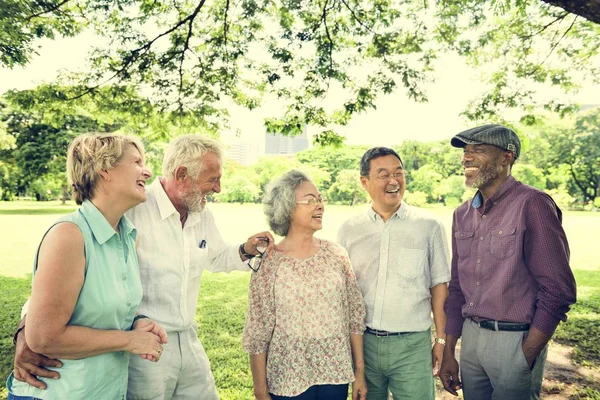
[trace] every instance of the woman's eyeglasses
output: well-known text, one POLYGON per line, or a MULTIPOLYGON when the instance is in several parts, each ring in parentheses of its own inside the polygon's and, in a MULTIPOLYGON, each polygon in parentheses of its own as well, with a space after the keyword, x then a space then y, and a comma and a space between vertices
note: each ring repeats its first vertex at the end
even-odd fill
POLYGON ((327 204, 328 200, 325 198, 311 198, 313 197, 309 198, 310 199, 296 201, 296 204, 303 204, 312 206, 316 206, 318 204, 323 204, 323 205, 327 204))

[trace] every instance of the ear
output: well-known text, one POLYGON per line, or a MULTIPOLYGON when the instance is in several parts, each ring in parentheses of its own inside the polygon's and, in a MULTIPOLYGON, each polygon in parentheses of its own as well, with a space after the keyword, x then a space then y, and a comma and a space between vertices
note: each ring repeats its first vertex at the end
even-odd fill
POLYGON ((365 190, 366 188, 367 190, 367 183, 368 181, 366 177, 362 176, 360 178, 361 184, 365 190))
POLYGON ((106 170, 100 170, 98 173, 103 180, 107 182, 110 181, 110 177, 108 171, 106 170))
POLYGON ((510 166, 512 163, 514 159, 515 155, 512 151, 505 151, 504 154, 503 160, 503 164, 506 165, 510 166))
POLYGON ((183 166, 179 166, 176 168, 175 175, 175 180, 178 181, 183 181, 189 176, 187 171, 187 167, 183 166))

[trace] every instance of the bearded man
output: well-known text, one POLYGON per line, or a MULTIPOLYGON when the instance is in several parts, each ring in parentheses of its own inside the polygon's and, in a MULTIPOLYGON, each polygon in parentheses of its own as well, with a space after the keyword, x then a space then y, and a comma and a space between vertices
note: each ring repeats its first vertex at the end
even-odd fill
POLYGON ((566 321, 566 314, 576 299, 576 285, 569 263, 569 246, 562 225, 562 213, 550 196, 539 190, 517 181, 511 174, 512 166, 520 154, 521 146, 520 139, 512 129, 501 125, 483 125, 458 134, 450 140, 453 147, 463 148, 462 165, 464 169, 466 185, 477 189, 474 197, 457 208, 453 215, 451 277, 448 297, 445 303, 446 323, 446 342, 440 375, 444 388, 455 396, 462 386, 465 400, 510 399, 539 399, 548 343, 560 321, 566 321), (456 343, 461 334, 460 371, 455 355, 456 343))

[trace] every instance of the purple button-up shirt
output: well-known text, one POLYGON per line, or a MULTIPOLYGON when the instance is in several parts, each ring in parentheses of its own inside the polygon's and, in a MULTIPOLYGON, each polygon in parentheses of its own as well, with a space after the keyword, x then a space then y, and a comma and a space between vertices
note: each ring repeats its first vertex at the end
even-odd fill
POLYGON ((481 204, 479 191, 472 200, 463 204, 454 212, 452 232, 452 251, 451 278, 448 297, 445 304, 447 318, 446 333, 459 337, 462 331, 462 323, 466 317, 512 322, 529 323, 549 336, 553 334, 559 322, 566 321, 566 314, 576 299, 576 285, 569 263, 569 247, 562 225, 562 213, 551 197, 543 192, 517 181, 510 176, 485 204, 481 204))

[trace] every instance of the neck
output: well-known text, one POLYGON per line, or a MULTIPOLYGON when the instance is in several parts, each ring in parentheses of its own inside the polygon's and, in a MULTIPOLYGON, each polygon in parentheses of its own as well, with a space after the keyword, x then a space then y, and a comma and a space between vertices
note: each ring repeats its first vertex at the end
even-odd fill
POLYGON ((120 220, 126 211, 130 209, 132 206, 127 206, 115 201, 115 199, 99 195, 101 196, 95 196, 90 200, 106 219, 113 229, 117 232, 119 232, 118 225, 120 220))
POLYGON ((401 205, 401 202, 399 205, 393 208, 389 209, 381 209, 377 207, 373 204, 371 205, 373 210, 376 213, 381 217, 384 222, 386 222, 397 212, 401 205))
POLYGON ((181 196, 177 195, 179 194, 175 181, 167 179, 163 177, 159 177, 159 181, 163 188, 169 199, 180 216, 180 219, 182 226, 184 225, 188 215, 188 211, 187 207, 182 200, 181 196))
POLYGON ((500 187, 508 178, 512 174, 508 173, 507 174, 503 174, 493 181, 484 187, 480 188, 479 189, 484 201, 484 206, 487 201, 490 198, 495 194, 500 187))
POLYGON ((291 254, 299 256, 303 256, 311 253, 318 244, 317 240, 314 236, 314 231, 300 231, 291 227, 285 238, 281 241, 280 246, 282 246, 285 253, 291 254))

